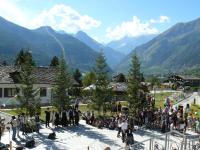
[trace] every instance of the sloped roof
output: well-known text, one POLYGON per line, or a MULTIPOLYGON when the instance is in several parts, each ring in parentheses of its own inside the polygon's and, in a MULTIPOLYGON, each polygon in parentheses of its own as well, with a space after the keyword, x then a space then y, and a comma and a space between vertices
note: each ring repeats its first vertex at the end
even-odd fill
MULTIPOLYGON (((33 67, 33 72, 32 74, 35 79, 35 84, 53 84, 56 71, 57 70, 53 67, 33 67)), ((6 84, 4 83, 10 84, 18 83, 20 82, 15 79, 16 76, 14 75, 19 75, 20 68, 19 67, 9 66, 0 66, 0 84, 6 84)), ((73 82, 74 84, 74 81, 73 82)))

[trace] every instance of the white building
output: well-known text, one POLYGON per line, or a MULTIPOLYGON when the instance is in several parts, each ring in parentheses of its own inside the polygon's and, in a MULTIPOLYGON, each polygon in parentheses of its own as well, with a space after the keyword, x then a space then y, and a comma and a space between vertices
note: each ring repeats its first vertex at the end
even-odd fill
MULTIPOLYGON (((16 95, 18 90, 20 91, 21 84, 20 83, 18 77, 19 79, 19 68, 11 66, 0 66, 0 105, 4 105, 8 106, 9 105, 14 105, 18 104, 18 101, 16 99, 16 95)), ((52 96, 51 91, 52 93, 52 87, 55 74, 55 68, 49 67, 34 67, 33 70, 33 74, 35 81, 34 88, 40 90, 40 97, 42 104, 46 104, 51 102, 52 96)))

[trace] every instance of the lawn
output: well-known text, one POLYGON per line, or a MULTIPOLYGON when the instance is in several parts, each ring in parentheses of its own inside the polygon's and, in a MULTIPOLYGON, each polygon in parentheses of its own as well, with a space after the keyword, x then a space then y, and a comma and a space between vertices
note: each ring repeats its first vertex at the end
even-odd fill
MULTIPOLYGON (((172 92, 163 92, 159 93, 155 93, 154 97, 155 95, 155 107, 157 108, 161 108, 159 107, 164 108, 164 105, 165 99, 173 94, 172 92)), ((172 101, 173 103, 173 100, 172 101)))
POLYGON ((200 118, 200 105, 193 105, 195 104, 191 105, 191 109, 190 107, 192 113, 196 113, 195 112, 198 114, 194 115, 199 118, 200 118))

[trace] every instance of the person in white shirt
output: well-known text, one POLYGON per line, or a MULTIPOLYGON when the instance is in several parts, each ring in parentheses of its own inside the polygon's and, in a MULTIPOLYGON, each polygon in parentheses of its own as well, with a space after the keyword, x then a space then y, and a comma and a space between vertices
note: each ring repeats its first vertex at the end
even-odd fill
POLYGON ((126 120, 123 120, 121 124, 122 136, 122 140, 123 144, 125 142, 125 138, 127 127, 128 129, 128 124, 126 120))
POLYGON ((18 123, 17 124, 17 120, 14 115, 13 117, 12 115, 12 118, 10 124, 11 124, 13 133, 12 134, 12 140, 16 140, 16 131, 18 123))

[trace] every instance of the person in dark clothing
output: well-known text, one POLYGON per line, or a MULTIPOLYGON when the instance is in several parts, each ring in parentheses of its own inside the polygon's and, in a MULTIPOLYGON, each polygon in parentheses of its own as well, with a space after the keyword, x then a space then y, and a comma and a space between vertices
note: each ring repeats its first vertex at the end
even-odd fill
POLYGON ((93 110, 91 116, 90 120, 90 124, 93 125, 95 117, 94 114, 93 110))
POLYGON ((118 113, 119 112, 121 112, 122 106, 120 102, 119 102, 117 106, 118 113))
POLYGON ((46 128, 51 126, 49 126, 50 118, 50 112, 48 107, 46 112, 45 110, 46 118, 46 123, 45 121, 46 125, 46 128))
POLYGON ((74 111, 75 115, 74 119, 75 117, 75 125, 79 125, 79 112, 80 111, 76 110, 74 111))
POLYGON ((59 123, 59 113, 56 112, 55 115, 55 123, 54 121, 55 127, 58 127, 59 123))
POLYGON ((62 116, 61 123, 64 128, 67 124, 67 119, 66 110, 65 110, 63 111, 62 112, 62 116))
POLYGON ((40 122, 39 113, 36 113, 35 117, 36 131, 38 134, 39 132, 40 126, 40 122))
POLYGON ((126 145, 129 145, 134 143, 133 131, 131 127, 129 125, 128 128, 126 131, 126 145))
POLYGON ((70 107, 69 112, 69 123, 70 125, 74 125, 74 121, 72 120, 74 120, 73 115, 73 111, 70 107))

